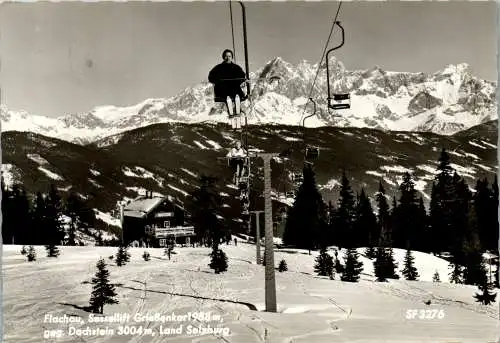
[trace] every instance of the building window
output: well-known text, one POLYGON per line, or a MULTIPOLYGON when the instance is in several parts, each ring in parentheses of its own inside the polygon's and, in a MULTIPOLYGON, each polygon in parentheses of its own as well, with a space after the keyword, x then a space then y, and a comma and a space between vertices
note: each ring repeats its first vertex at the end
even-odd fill
POLYGON ((170 226, 170 221, 164 221, 164 228, 169 228, 170 226))
POLYGON ((163 239, 159 239, 159 245, 160 247, 164 247, 166 244, 166 239, 162 238, 163 239))

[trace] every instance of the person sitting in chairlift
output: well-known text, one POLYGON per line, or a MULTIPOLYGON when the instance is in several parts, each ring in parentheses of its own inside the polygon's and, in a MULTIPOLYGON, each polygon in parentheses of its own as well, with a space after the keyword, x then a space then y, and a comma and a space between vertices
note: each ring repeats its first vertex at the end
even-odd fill
POLYGON ((233 62, 233 52, 227 48, 222 54, 223 62, 217 65, 209 72, 208 79, 210 83, 214 84, 214 88, 215 102, 223 102, 226 104, 230 118, 240 115, 240 103, 247 99, 247 95, 245 95, 240 85, 247 79, 245 73, 241 67, 233 62), (233 103, 235 108, 233 110, 233 103))
POLYGON ((229 158, 229 163, 233 170, 235 178, 235 183, 238 183, 242 175, 244 165, 247 153, 242 147, 240 141, 235 142, 235 147, 232 148, 226 156, 229 158))

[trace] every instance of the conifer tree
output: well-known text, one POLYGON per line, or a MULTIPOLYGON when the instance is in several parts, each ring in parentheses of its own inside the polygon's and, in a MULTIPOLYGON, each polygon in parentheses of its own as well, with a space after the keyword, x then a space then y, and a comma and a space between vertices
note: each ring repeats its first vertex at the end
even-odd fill
POLYGON ((450 279, 450 283, 461 284, 463 283, 462 275, 463 275, 462 267, 457 263, 451 263, 450 262, 449 267, 451 270, 450 275, 449 273, 450 279))
POLYGON ((325 242, 327 246, 338 244, 339 242, 338 232, 336 232, 336 226, 337 210, 331 200, 328 203, 328 214, 327 218, 328 222, 328 227, 327 238, 325 242))
POLYGON ((441 282, 440 279, 439 273, 436 271, 438 270, 436 270, 433 276, 433 282, 441 282))
POLYGON ((15 229, 13 235, 15 238, 15 244, 23 244, 32 243, 33 228, 30 215, 30 202, 24 186, 20 185, 14 185, 11 194, 12 207, 7 214, 6 211, 2 214, 13 217, 15 225, 15 229))
POLYGON ((397 264, 394 259, 392 248, 387 248, 379 247, 377 250, 377 254, 376 258, 374 262, 374 272, 378 282, 383 282, 389 279, 399 279, 399 276, 395 273, 397 266, 397 264))
POLYGON ((387 247, 395 247, 398 237, 397 229, 398 221, 398 211, 399 209, 397 203, 396 196, 393 196, 392 201, 390 212, 390 240, 391 238, 390 244, 384 245, 387 247))
POLYGON ((378 222, 378 226, 380 230, 378 245, 379 247, 383 247, 392 246, 392 241, 390 231, 390 211, 386 196, 385 190, 380 180, 379 182, 379 188, 376 197, 378 212, 377 218, 378 222))
POLYGON ((399 279, 399 275, 397 275, 396 270, 398 267, 398 263, 395 262, 394 254, 393 251, 392 247, 388 247, 386 251, 387 274, 387 277, 393 279, 399 279))
POLYGON ((129 262, 130 260, 130 256, 131 256, 127 248, 128 247, 122 246, 119 247, 119 248, 116 255, 116 262, 117 266, 122 266, 129 262))
POLYGON ((499 232, 498 225, 498 186, 496 174, 492 183, 491 188, 488 188, 488 181, 485 177, 483 180, 479 179, 477 181, 473 198, 474 208, 477 215, 477 221, 481 243, 483 250, 497 251, 497 244, 499 240, 498 236, 499 232))
POLYGON ((417 231, 416 234, 417 245, 420 251, 425 252, 431 252, 431 247, 429 244, 429 242, 432 238, 428 225, 429 221, 426 209, 424 203, 423 199, 420 195, 418 202, 416 212, 416 222, 415 226, 417 231))
POLYGON ((439 214, 441 213, 438 196, 436 184, 434 181, 432 184, 430 204, 429 205, 429 223, 428 232, 426 237, 430 238, 427 244, 427 249, 435 255, 441 252, 443 247, 442 242, 442 236, 437 239, 431 239, 437 235, 443 235, 439 231, 441 227, 439 214))
POLYGON ((380 230, 377 230, 377 219, 374 213, 369 199, 366 195, 364 188, 362 188, 356 206, 356 214, 355 221, 353 225, 355 234, 358 237, 357 242, 359 246, 363 246, 373 248, 376 243, 376 240, 380 234, 380 230))
POLYGON ((89 304, 91 309, 93 313, 103 314, 104 305, 109 304, 118 304, 119 302, 114 298, 117 296, 114 285, 111 284, 109 280, 109 272, 106 268, 105 260, 101 258, 97 263, 97 271, 95 275, 92 279, 93 287, 89 304))
POLYGON ((361 273, 363 269, 363 263, 359 259, 359 255, 355 248, 348 248, 344 257, 345 261, 345 266, 344 271, 341 277, 341 281, 354 282, 358 282, 361 273))
POLYGON ((465 265, 463 271, 463 283, 470 285, 482 285, 487 279, 487 273, 481 251, 479 250, 477 246, 473 247, 470 243, 466 251, 465 265))
POLYGON ((60 254, 60 252, 57 246, 53 244, 50 244, 45 246, 47 253, 47 257, 55 257, 57 258, 60 254))
MULTIPOLYGON (((471 242, 473 241, 479 243, 479 229, 477 226, 477 214, 475 213, 474 206, 471 205, 472 195, 468 185, 463 178, 459 177, 457 173, 455 172, 452 179, 454 191, 454 200, 452 203, 452 226, 451 228, 453 236, 449 237, 450 247, 450 252, 459 259, 464 257, 464 240, 471 242)), ((481 249, 480 244, 476 248, 481 249)))
POLYGON ((425 216, 423 219, 420 210, 420 204, 414 184, 413 177, 409 172, 404 173, 402 182, 399 187, 400 193, 399 205, 397 207, 394 220, 394 240, 395 238, 394 246, 402 248, 413 249, 419 248, 420 242, 417 240, 424 230, 425 216))
POLYGON ((44 235, 44 229, 46 226, 46 212, 45 207, 46 209, 45 198, 41 192, 37 192, 33 204, 31 211, 31 216, 33 228, 33 236, 32 238, 33 244, 40 245, 47 243, 46 238, 44 235))
POLYGON ((30 210, 30 206, 27 194, 23 186, 15 183, 9 191, 5 185, 2 186, 2 236, 4 244, 33 244, 31 231, 32 227, 29 214, 30 210))
POLYGON ((496 293, 491 292, 493 288, 492 284, 485 281, 480 285, 478 287, 480 293, 476 293, 475 292, 474 297, 478 303, 479 302, 485 305, 489 305, 491 303, 495 302, 496 297, 496 293))
POLYGON ((333 272, 333 267, 334 267, 332 255, 331 257, 327 252, 326 248, 323 247, 320 251, 320 252, 316 259, 315 258, 316 263, 314 266, 314 271, 320 276, 330 276, 333 272))
POLYGON ((417 270, 415 266, 414 265, 414 258, 412 255, 410 250, 407 250, 405 255, 404 266, 402 273, 406 280, 414 281, 418 279, 419 275, 417 270))
POLYGON ((338 202, 338 207, 336 213, 336 219, 334 224, 339 236, 338 242, 337 244, 341 247, 354 247, 357 245, 353 230, 356 214, 355 207, 355 199, 348 179, 347 178, 345 171, 343 172, 340 189, 340 196, 338 202))
POLYGON ((227 271, 228 266, 227 261, 228 260, 226 255, 222 250, 218 248, 218 245, 214 244, 213 249, 210 255, 211 257, 211 263, 210 261, 209 267, 214 270, 216 274, 227 271))
POLYGON ((317 187, 315 177, 315 173, 310 165, 305 165, 303 169, 303 181, 299 188, 293 205, 289 210, 284 232, 283 239, 285 245, 291 245, 298 248, 311 250, 316 248, 322 243, 326 244, 328 237, 328 217, 327 208, 317 187), (307 234, 303 229, 307 227, 307 234))
POLYGON ((67 244, 71 246, 77 245, 76 240, 76 232, 79 227, 80 229, 81 221, 79 216, 80 212, 83 207, 83 202, 77 194, 73 191, 71 191, 66 201, 66 213, 70 219, 67 244))
POLYGON ((31 245, 30 244, 28 251, 27 257, 28 261, 35 261, 36 259, 36 252, 33 246, 31 245))
POLYGON ((287 271, 288 269, 287 265, 285 260, 283 260, 285 259, 281 260, 278 267, 278 271, 281 272, 287 271))
POLYGON ((374 273, 378 282, 383 282, 387 281, 388 276, 387 275, 387 258, 385 248, 381 247, 378 247, 377 250, 376 258, 374 262, 374 273))
POLYGON ((487 278, 486 267, 483 259, 481 245, 479 238, 480 236, 480 232, 478 226, 478 220, 475 206, 469 206, 468 211, 468 216, 466 224, 463 228, 462 239, 462 243, 460 247, 458 247, 458 242, 456 243, 456 247, 452 253, 452 262, 463 266, 463 280, 464 284, 475 285, 482 285, 487 278))
POLYGON ((454 209, 457 199, 453 176, 455 171, 451 166, 450 156, 443 147, 438 162, 438 172, 435 178, 435 182, 431 196, 430 216, 429 219, 434 245, 433 252, 446 251, 452 251, 455 242, 450 241, 450 237, 458 237, 454 231, 454 209))
POLYGON ((45 244, 53 244, 57 245, 61 244, 65 236, 64 229, 62 225, 61 218, 63 207, 62 200, 58 190, 54 184, 51 184, 48 195, 45 199, 45 213, 44 230, 46 241, 45 239, 45 244))
POLYGON ((191 219, 193 224, 196 236, 196 240, 207 246, 212 246, 212 242, 220 239, 223 230, 223 226, 217 216, 221 209, 223 204, 223 201, 216 187, 217 178, 209 176, 203 175, 200 178, 201 186, 192 193, 191 202, 187 205, 190 209, 189 211, 192 215, 191 219))
POLYGON ((27 250, 25 245, 23 245, 21 251, 20 251, 22 255, 26 255, 27 254, 27 250))

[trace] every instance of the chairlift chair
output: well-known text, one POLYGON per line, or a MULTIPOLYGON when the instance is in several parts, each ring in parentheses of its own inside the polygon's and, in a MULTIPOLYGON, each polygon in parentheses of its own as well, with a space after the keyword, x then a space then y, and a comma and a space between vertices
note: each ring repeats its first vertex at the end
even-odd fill
POLYGON ((295 183, 302 183, 303 181, 303 174, 301 173, 293 173, 292 176, 292 181, 295 183))
POLYGON ((334 23, 341 29, 341 37, 342 39, 340 44, 328 50, 326 54, 326 63, 327 85, 327 95, 328 95, 327 99, 328 105, 327 103, 329 109, 336 110, 349 109, 351 106, 350 93, 334 93, 333 98, 331 97, 330 86, 329 55, 332 52, 340 48, 344 45, 345 37, 345 33, 343 27, 338 20, 334 23))
POLYGON ((306 155, 306 159, 310 160, 313 159, 317 159, 319 156, 319 148, 317 147, 311 146, 307 146, 306 149, 305 153, 306 155))
POLYGON ((334 94, 333 96, 333 100, 332 98, 328 98, 328 107, 331 109, 335 110, 350 109, 351 105, 351 101, 350 94, 348 93, 345 93, 341 94, 334 94))

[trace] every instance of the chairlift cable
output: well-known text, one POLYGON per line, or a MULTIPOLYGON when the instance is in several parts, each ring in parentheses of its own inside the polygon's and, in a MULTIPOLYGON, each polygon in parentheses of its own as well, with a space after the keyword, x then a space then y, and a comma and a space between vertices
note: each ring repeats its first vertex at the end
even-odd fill
MULTIPOLYGON (((330 32, 325 45, 323 51, 321 58, 318 64, 314 80, 309 92, 308 99, 314 101, 311 96, 313 92, 315 84, 317 80, 322 62, 325 57, 326 52, 334 31, 334 28, 338 18, 342 3, 341 0, 337 9, 336 14, 331 27, 330 32)), ((306 110, 306 105, 304 105, 303 111, 299 120, 298 126, 300 127, 306 110)), ((289 147, 286 151, 287 151, 291 154, 293 150, 296 141, 292 141, 289 147)), ((303 145, 306 145, 305 132, 305 124, 304 124, 302 136, 302 141, 303 145)), ((286 171, 285 164, 284 164, 282 173, 281 177, 283 177, 283 173, 286 171)), ((296 187, 294 180, 291 181, 294 186, 294 190, 296 187)), ((292 170, 292 179, 295 174, 292 170)), ((305 154, 307 146, 305 146, 304 153, 305 154)), ((305 160, 306 155, 303 159, 305 160)), ((325 62, 328 63, 328 61, 325 62)))
MULTIPOLYGON (((340 1, 334 21, 333 21, 329 35, 323 51, 322 56, 318 64, 318 65, 314 80, 309 92, 308 99, 311 98, 317 78, 318 77, 321 64, 325 56, 329 43, 334 31, 335 24, 337 21, 340 10, 342 3, 342 1, 340 1)), ((302 121, 302 117, 304 116, 305 110, 305 106, 300 120, 302 121)), ((328 63, 328 61, 325 62, 328 63)), ((326 81, 329 82, 329 80, 326 81)), ((300 121, 299 124, 300 126, 300 121)))
POLYGON ((233 58, 236 63, 235 46, 234 29, 233 21, 232 8, 232 2, 233 1, 229 0, 230 19, 231 28, 232 40, 233 54, 233 58))

